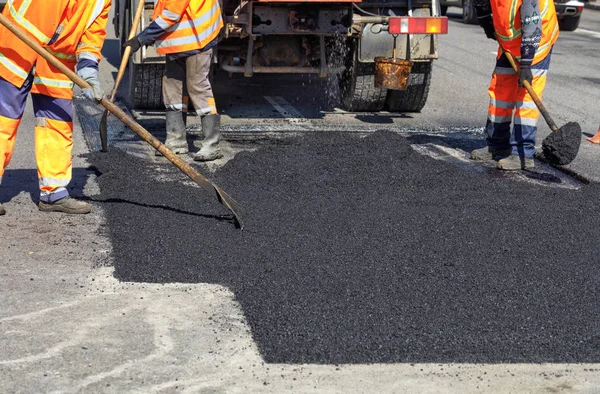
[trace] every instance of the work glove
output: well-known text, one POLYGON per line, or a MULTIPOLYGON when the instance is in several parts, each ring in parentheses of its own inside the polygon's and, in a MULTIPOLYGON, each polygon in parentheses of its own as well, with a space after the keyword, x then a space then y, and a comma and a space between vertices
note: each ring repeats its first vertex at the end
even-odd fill
POLYGON ((90 100, 94 102, 98 103, 103 99, 104 93, 100 85, 100 83, 97 69, 90 67, 85 67, 77 71, 77 74, 89 84, 91 88, 86 88, 82 91, 85 97, 90 100))
POLYGON ((491 39, 496 40, 496 37, 495 30, 491 14, 481 18, 477 18, 480 25, 484 30, 486 37, 491 39))
POLYGON ((519 74, 519 85, 520 87, 524 87, 524 81, 528 81, 530 85, 532 85, 533 77, 530 65, 527 65, 521 64, 519 74))
POLYGON ((123 44, 124 49, 125 48, 128 46, 132 47, 131 48, 131 54, 132 54, 139 50, 142 45, 138 37, 137 36, 127 41, 123 44))

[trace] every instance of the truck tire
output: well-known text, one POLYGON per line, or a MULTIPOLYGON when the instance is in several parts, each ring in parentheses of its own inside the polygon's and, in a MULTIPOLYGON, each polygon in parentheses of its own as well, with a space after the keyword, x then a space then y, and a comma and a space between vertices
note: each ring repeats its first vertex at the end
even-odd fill
POLYGON ((446 16, 447 14, 448 6, 440 6, 440 12, 442 16, 446 16))
POLYGON ((559 20, 559 26, 560 30, 565 31, 575 31, 578 27, 580 23, 580 17, 582 16, 578 15, 580 16, 566 16, 559 20))
POLYGON ((128 106, 133 109, 164 109, 162 97, 162 77, 164 73, 164 64, 136 64, 130 60, 129 65, 129 83, 128 106))
POLYGON ((383 109, 385 102, 387 93, 387 89, 375 88, 374 81, 375 63, 362 63, 358 61, 358 52, 356 39, 350 45, 350 49, 346 61, 346 68, 339 78, 339 82, 342 106, 344 110, 354 112, 377 112, 383 109))
POLYGON ((463 3, 463 23, 468 24, 478 24, 478 21, 476 13, 472 3, 472 0, 464 0, 463 3))
POLYGON ((407 83, 407 89, 403 91, 397 90, 389 90, 387 94, 386 105, 386 109, 391 112, 420 112, 425 105, 427 100, 431 78, 432 66, 432 62, 417 62, 413 64, 407 83))

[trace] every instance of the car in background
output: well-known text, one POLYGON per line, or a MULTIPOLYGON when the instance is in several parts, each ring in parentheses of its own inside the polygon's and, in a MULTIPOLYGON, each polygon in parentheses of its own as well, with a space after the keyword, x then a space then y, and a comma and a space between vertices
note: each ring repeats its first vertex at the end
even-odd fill
MULTIPOLYGON (((590 0, 554 0, 556 10, 559 22, 559 26, 562 31, 573 31, 577 29, 579 25, 582 12, 586 2, 590 0)), ((469 24, 476 24, 478 23, 476 15, 472 4, 472 0, 440 0, 441 15, 446 15, 448 7, 457 7, 462 9, 462 18, 464 23, 469 24)))

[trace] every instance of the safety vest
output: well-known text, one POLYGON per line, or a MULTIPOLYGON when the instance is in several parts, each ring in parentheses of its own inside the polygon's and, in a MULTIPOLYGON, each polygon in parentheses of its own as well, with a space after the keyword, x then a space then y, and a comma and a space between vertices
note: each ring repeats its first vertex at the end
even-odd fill
MULTIPOLYGON (((520 50, 521 46, 521 17, 519 11, 523 0, 491 0, 492 11, 494 26, 500 46, 518 59, 520 59, 521 54, 520 50)), ((539 46, 536 52, 533 61, 534 65, 545 58, 558 38, 559 32, 557 17, 553 0, 539 0, 540 16, 542 35, 539 46)))
POLYGON ((217 37, 221 29, 224 25, 218 0, 157 0, 152 20, 166 31, 155 43, 158 54, 180 53, 203 48, 217 37))
MULTIPOLYGON (((106 34, 105 28, 112 0, 8 0, 3 12, 4 16, 55 56, 70 66, 74 66, 78 55, 94 58, 98 61, 102 58, 101 50, 106 34)), ((0 74, 6 80, 18 87, 22 86, 36 61, 39 55, 4 27, 0 25, 0 74)))

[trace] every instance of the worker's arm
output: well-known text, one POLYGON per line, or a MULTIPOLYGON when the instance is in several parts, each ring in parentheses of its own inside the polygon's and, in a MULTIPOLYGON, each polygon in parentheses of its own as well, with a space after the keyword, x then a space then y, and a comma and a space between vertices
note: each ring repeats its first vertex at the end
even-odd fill
POLYGON ((95 3, 96 8, 93 10, 89 20, 82 20, 81 23, 86 23, 86 28, 81 38, 76 50, 77 60, 77 71, 78 75, 91 85, 93 89, 84 89, 83 94, 91 100, 100 101, 103 96, 103 91, 100 85, 98 74, 98 65, 102 57, 101 51, 106 35, 106 27, 112 0, 102 0, 95 3))
POLYGON ((521 26, 521 45, 520 49, 521 53, 520 67, 521 71, 519 80, 520 86, 523 86, 523 81, 526 80, 531 84, 533 78, 531 70, 531 66, 536 52, 539 46, 542 35, 542 21, 540 15, 540 9, 538 0, 529 0, 522 3, 520 8, 521 26))
POLYGON ((147 27, 142 32, 132 39, 124 43, 124 46, 131 46, 131 51, 134 52, 138 50, 141 46, 147 46, 152 44, 174 25, 180 21, 191 0, 164 0, 165 5, 163 10, 159 16, 147 27))
POLYGON ((489 0, 473 0, 473 7, 476 13, 478 20, 480 26, 484 29, 485 33, 488 38, 496 40, 495 31, 493 23, 492 14, 492 9, 489 0))

